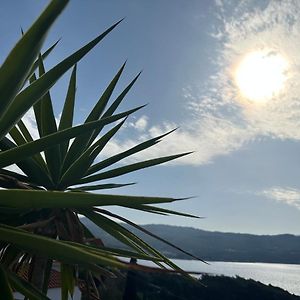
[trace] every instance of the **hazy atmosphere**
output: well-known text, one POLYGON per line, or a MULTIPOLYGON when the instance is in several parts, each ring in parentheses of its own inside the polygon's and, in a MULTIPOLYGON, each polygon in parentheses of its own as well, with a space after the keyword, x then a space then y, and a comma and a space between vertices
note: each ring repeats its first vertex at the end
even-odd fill
MULTIPOLYGON (((59 44, 46 62, 47 69, 120 19, 125 18, 78 66, 76 106, 76 123, 82 122, 101 93, 122 64, 127 60, 126 68, 117 93, 139 72, 144 71, 121 108, 126 109, 148 103, 146 107, 127 120, 126 124, 106 150, 107 155, 126 149, 139 142, 178 127, 176 131, 156 146, 132 158, 136 161, 147 158, 190 151, 195 153, 170 163, 117 178, 120 183, 137 182, 113 193, 151 196, 194 197, 188 200, 169 205, 166 207, 206 217, 198 220, 179 217, 166 217, 121 209, 114 209, 140 224, 159 223, 187 226, 210 230, 264 234, 291 233, 300 235, 300 53, 300 1, 249 1, 196 0, 150 1, 131 0, 125 1, 88 1, 89 5, 83 5, 81 0, 73 0, 50 32, 45 48, 60 38, 59 44)), ((21 35, 21 28, 27 29, 49 1, 25 1, 11 0, 1 2, 0 19, 0 61, 2 62, 21 35)), ((51 92, 55 105, 55 116, 60 117, 69 74, 54 87, 51 92)), ((36 129, 30 113, 24 117, 34 136, 36 129)))

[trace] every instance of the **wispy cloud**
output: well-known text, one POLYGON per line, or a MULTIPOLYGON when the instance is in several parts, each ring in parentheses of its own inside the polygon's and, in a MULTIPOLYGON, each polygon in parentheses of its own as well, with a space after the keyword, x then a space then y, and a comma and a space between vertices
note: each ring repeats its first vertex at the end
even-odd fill
POLYGON ((39 137, 39 135, 37 127, 35 120, 34 112, 33 109, 30 109, 24 116, 22 119, 25 125, 33 138, 34 139, 38 139, 39 137))
MULTIPOLYGON (((131 157, 128 161, 133 162, 133 161, 152 158, 160 156, 167 156, 176 153, 180 153, 190 151, 195 151, 194 153, 172 162, 171 164, 197 165, 211 162, 214 156, 228 154, 233 151, 239 149, 244 143, 243 136, 240 128, 238 128, 229 120, 222 119, 215 117, 210 117, 198 123, 194 122, 183 128, 180 128, 171 134, 164 138, 162 142, 155 146, 141 152, 131 157)), ((102 154, 105 156, 111 155, 126 150, 140 142, 153 137, 161 135, 177 127, 175 123, 164 123, 163 125, 150 127, 141 135, 137 132, 138 137, 124 140, 115 139, 109 143, 102 154)))
POLYGON ((288 187, 284 188, 280 187, 273 187, 273 188, 265 190, 258 194, 274 200, 281 202, 283 202, 287 204, 295 207, 299 209, 300 211, 300 190, 288 187))
POLYGON ((219 71, 211 77, 207 94, 203 97, 191 98, 191 107, 198 112, 199 117, 204 116, 209 117, 218 113, 221 118, 232 120, 237 128, 246 129, 243 133, 251 139, 255 136, 261 135, 284 139, 300 139, 299 129, 300 121, 300 94, 299 75, 300 57, 299 53, 300 45, 300 1, 269 1, 263 8, 258 0, 256 7, 254 1, 227 1, 225 6, 224 2, 218 1, 219 6, 221 2, 222 11, 218 16, 223 22, 216 35, 221 44, 217 60, 219 71), (246 101, 242 102, 239 98, 239 93, 233 79, 233 70, 244 55, 250 52, 266 49, 279 53, 288 60, 289 66, 286 76, 285 88, 265 105, 254 105, 246 101), (235 8, 229 12, 226 8, 231 8, 234 2, 235 8))
POLYGON ((138 119, 132 122, 129 122, 127 126, 132 127, 136 129, 141 132, 145 131, 147 129, 148 123, 148 117, 145 115, 142 116, 138 119))
MULTIPOLYGON (((191 150, 196 150, 195 154, 181 159, 176 163, 197 165, 212 162, 216 156, 228 154, 239 149, 249 142, 257 140, 262 136, 274 139, 293 139, 300 140, 300 86, 299 82, 300 74, 300 2, 295 0, 277 1, 266 1, 263 6, 261 1, 227 1, 217 0, 216 5, 216 18, 220 24, 210 36, 218 40, 217 56, 213 58, 218 71, 209 77, 204 88, 191 84, 182 91, 189 109, 187 120, 179 125, 180 129, 168 138, 151 153, 155 155, 160 155, 191 150), (240 99, 240 94, 234 82, 233 71, 237 64, 246 53, 266 49, 277 52, 288 59, 289 67, 286 77, 285 88, 265 105, 255 105, 240 99)), ((161 133, 172 124, 165 124, 161 126, 148 127, 143 137, 152 136, 154 132, 161 133)), ((112 146, 116 151, 120 148, 133 144, 135 140, 128 140, 124 142, 116 141, 112 146)), ((147 151, 142 157, 148 157, 147 151)))

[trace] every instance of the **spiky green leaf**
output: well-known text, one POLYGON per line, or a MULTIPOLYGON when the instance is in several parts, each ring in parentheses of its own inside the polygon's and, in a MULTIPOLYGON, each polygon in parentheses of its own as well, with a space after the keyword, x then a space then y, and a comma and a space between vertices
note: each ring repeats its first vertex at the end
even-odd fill
MULTIPOLYGON (((40 165, 38 165, 34 159, 26 156, 19 161, 12 154, 11 162, 16 164, 28 177, 30 182, 47 187, 52 186, 52 182, 51 179, 46 172, 42 169, 40 165)), ((1 163, 1 156, 5 158, 5 153, 10 153, 16 151, 17 152, 16 157, 18 157, 19 149, 29 144, 25 144, 18 147, 11 141, 5 137, 0 142, 0 148, 3 152, 0 152, 0 165, 1 163)), ((0 166, 3 167, 7 166, 10 164, 5 164, 5 160, 3 160, 4 165, 0 166)))
MULTIPOLYGON (((85 121, 85 123, 93 121, 98 120, 103 112, 118 81, 122 73, 125 66, 125 62, 110 83, 98 101, 85 121)), ((70 148, 65 160, 63 170, 66 170, 75 160, 76 156, 80 155, 86 150, 86 146, 92 143, 91 137, 93 136, 93 132, 91 132, 79 138, 75 139, 70 148)), ((100 130, 103 128, 99 128, 100 130)), ((96 131, 99 132, 99 130, 96 131)))
POLYGON ((139 144, 127 150, 112 156, 100 162, 95 164, 89 168, 86 175, 89 175, 97 172, 109 166, 122 160, 123 159, 142 151, 151 147, 159 143, 162 138, 170 134, 176 130, 177 129, 174 129, 162 135, 153 138, 139 144))
POLYGON ((111 170, 98 174, 90 176, 87 177, 82 179, 77 182, 79 184, 93 182, 100 180, 112 178, 119 176, 139 170, 157 165, 176 159, 192 153, 193 152, 188 152, 186 153, 185 153, 174 155, 152 159, 128 165, 111 170))
MULTIPOLYGON (((57 40, 54 44, 47 49, 43 54, 41 54, 42 59, 45 60, 51 52, 52 52, 59 42, 59 40, 57 40)), ((30 78, 38 67, 39 61, 39 59, 37 59, 33 64, 31 70, 30 70, 26 79, 25 82, 30 78)))
POLYGON ((111 31, 122 21, 119 21, 93 40, 65 59, 50 70, 41 77, 35 81, 16 96, 14 100, 1 117, 0 139, 16 124, 29 109, 33 105, 46 93, 47 93, 52 86, 56 83, 59 78, 75 64, 81 59, 93 48, 111 31))
POLYGON ((5 167, 23 160, 28 157, 40 152, 55 144, 58 144, 64 141, 72 138, 81 134, 85 134, 87 131, 92 130, 100 126, 106 125, 113 122, 123 118, 136 111, 143 107, 143 106, 113 116, 111 117, 88 123, 70 128, 55 133, 29 143, 25 144, 13 149, 1 152, 0 155, 0 168, 5 167))
POLYGON ((81 249, 73 245, 70 245, 64 242, 49 238, 39 235, 29 233, 25 231, 1 224, 0 227, 0 240, 19 246, 28 251, 35 253, 39 253, 40 255, 44 255, 49 258, 60 260, 67 263, 74 264, 85 264, 83 265, 92 264, 97 264, 107 266, 117 267, 122 268, 126 268, 126 265, 120 262, 112 256, 108 258, 108 257, 97 255, 81 249))
MULTIPOLYGON (((4 113, 7 108, 13 102, 13 100, 23 85, 40 50, 47 33, 51 26, 68 2, 67 0, 52 0, 51 2, 45 10, 26 33, 22 37, 7 57, 0 69, 0 93, 1 97, 0 108, 0 114, 2 120, 4 117, 4 113)), ((1 131, 0 138, 1 138, 6 134, 1 131)), ((6 128, 6 133, 11 128, 6 128)))
MULTIPOLYGON (((75 64, 74 68, 73 68, 69 83, 68 89, 60 121, 59 126, 59 131, 63 130, 72 126, 73 124, 74 108, 75 104, 76 84, 76 79, 77 65, 75 64)), ((69 145, 69 141, 66 141, 60 145, 61 155, 64 160, 69 145)))
POLYGON ((75 285, 75 281, 74 274, 75 276, 74 268, 71 266, 67 264, 63 264, 62 262, 60 271, 61 275, 61 281, 62 285, 61 290, 61 300, 68 300, 69 293, 72 298, 73 296, 75 285))
MULTIPOLYGON (((43 137, 57 132, 57 127, 53 108, 51 96, 49 91, 40 99, 41 111, 41 121, 40 119, 42 133, 41 137, 43 137)), ((60 148, 59 144, 51 147, 45 150, 45 158, 47 162, 47 165, 51 175, 52 180, 55 184, 57 182, 60 174, 61 162, 60 148)), ((45 74, 45 70, 43 62, 41 55, 39 55, 39 75, 40 77, 45 74)))
POLYGON ((15 273, 8 271, 7 273, 12 285, 15 290, 19 292, 25 296, 29 299, 34 300, 50 300, 50 298, 49 298, 38 289, 28 282, 21 277, 17 276, 15 273))
POLYGON ((164 243, 186 255, 187 255, 194 259, 204 262, 203 260, 190 253, 174 244, 160 237, 141 226, 140 226, 129 220, 116 214, 110 212, 102 209, 94 209, 97 211, 103 214, 105 214, 109 216, 119 220, 122 222, 124 222, 135 228, 149 236, 164 243))
POLYGON ((29 208, 33 209, 46 208, 73 208, 99 206, 116 205, 122 206, 131 205, 133 206, 144 204, 148 204, 167 203, 179 200, 179 199, 160 197, 129 196, 123 195, 98 194, 77 192, 64 192, 54 191, 10 189, 12 190, 0 190, 0 207, 15 208, 20 208, 24 209, 29 208))
POLYGON ((76 181, 84 176, 89 168, 92 164, 95 159, 102 150, 111 139, 118 131, 122 126, 124 124, 125 120, 118 124, 110 130, 104 135, 94 144, 90 147, 78 158, 74 162, 67 171, 63 174, 59 185, 61 188, 66 186, 73 185, 76 181))
POLYGON ((80 186, 73 188, 68 188, 68 190, 75 191, 91 191, 105 189, 111 189, 123 187, 132 185, 137 183, 118 184, 108 183, 110 184, 89 185, 85 186, 80 186))
POLYGON ((12 289, 10 284, 7 278, 6 273, 2 267, 0 267, 0 281, 1 293, 1 297, 6 300, 14 300, 13 294, 12 293, 12 289))

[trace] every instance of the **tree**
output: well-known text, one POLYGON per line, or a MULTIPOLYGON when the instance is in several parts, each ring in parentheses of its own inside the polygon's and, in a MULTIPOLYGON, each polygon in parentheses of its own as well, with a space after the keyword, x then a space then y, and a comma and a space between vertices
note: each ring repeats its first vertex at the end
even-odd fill
POLYGON ((67 299, 74 289, 75 281, 80 277, 85 283, 87 298, 90 292, 98 293, 94 284, 95 276, 103 275, 108 276, 125 268, 143 269, 143 267, 126 263, 118 259, 124 257, 150 260, 161 266, 161 262, 181 272, 179 268, 157 251, 112 219, 112 217, 144 230, 130 221, 105 209, 106 205, 116 205, 151 213, 172 214, 194 217, 190 215, 157 207, 151 204, 169 203, 180 199, 171 198, 126 196, 97 193, 92 191, 122 187, 129 184, 102 184, 98 181, 117 177, 135 171, 170 161, 188 154, 183 153, 115 167, 116 163, 157 143, 170 132, 143 142, 125 151, 98 162, 94 160, 123 125, 127 117, 144 106, 139 107, 116 114, 117 109, 140 75, 139 73, 111 103, 109 101, 126 65, 123 64, 107 87, 82 125, 73 126, 73 118, 76 89, 76 64, 110 32, 121 22, 119 21, 94 39, 46 72, 43 62, 55 47, 56 43, 42 54, 40 52, 47 32, 67 4, 68 0, 52 0, 46 9, 26 33, 21 38, 4 62, 0 69, 0 185, 4 189, 0 189, 0 276, 1 292, 5 299, 13 299, 12 289, 19 291, 30 299, 48 299, 46 296, 50 270, 54 260, 60 261, 62 280, 62 299, 67 299), (56 124, 49 90, 69 68, 73 68, 59 124, 56 124), (79 214, 86 217, 130 248, 132 250, 111 249, 102 245, 80 221, 79 214), (22 120, 24 113, 33 108, 40 139, 34 140, 22 120), (29 282, 19 275, 21 269, 30 266, 29 282), (5 169, 15 163, 24 174, 5 169))

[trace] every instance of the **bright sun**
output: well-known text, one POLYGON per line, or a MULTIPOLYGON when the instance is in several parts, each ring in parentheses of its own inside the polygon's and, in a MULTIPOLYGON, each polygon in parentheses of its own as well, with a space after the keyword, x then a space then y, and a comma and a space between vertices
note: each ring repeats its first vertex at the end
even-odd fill
POLYGON ((287 60, 281 55, 277 53, 269 51, 257 51, 248 54, 244 57, 236 69, 235 76, 236 83, 243 97, 255 103, 265 103, 278 93, 283 88, 286 77, 286 73, 288 65, 287 60))

